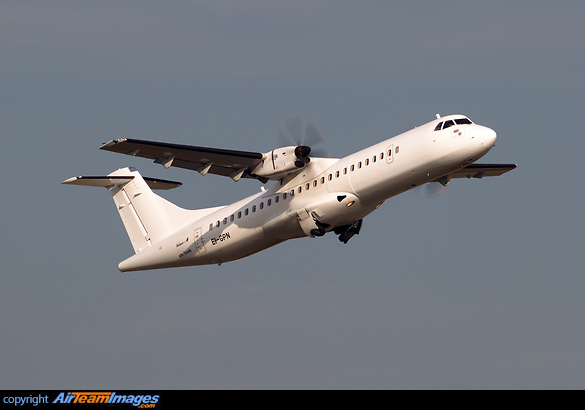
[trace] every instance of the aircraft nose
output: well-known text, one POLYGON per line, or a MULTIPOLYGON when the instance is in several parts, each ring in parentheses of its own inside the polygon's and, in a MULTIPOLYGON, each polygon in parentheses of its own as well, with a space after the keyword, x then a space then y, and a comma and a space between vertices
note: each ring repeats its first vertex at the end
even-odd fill
POLYGON ((481 145, 484 146, 491 148, 495 144, 497 137, 497 135, 495 131, 491 129, 486 127, 482 127, 479 132, 477 136, 481 142, 481 145))

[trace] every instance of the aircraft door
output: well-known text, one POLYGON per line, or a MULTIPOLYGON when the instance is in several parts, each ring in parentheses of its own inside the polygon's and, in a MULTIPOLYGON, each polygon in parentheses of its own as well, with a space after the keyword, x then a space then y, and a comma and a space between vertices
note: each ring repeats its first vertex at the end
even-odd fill
POLYGON ((206 253, 206 249, 202 238, 202 230, 203 229, 199 228, 195 230, 194 237, 195 246, 198 254, 202 254, 206 253))

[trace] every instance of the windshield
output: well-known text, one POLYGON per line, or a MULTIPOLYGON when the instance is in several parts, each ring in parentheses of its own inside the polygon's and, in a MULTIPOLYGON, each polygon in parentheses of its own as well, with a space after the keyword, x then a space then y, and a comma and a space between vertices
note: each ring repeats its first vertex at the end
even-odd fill
POLYGON ((461 118, 459 119, 455 119, 456 124, 460 125, 471 124, 472 124, 471 120, 470 120, 467 118, 461 118))
POLYGON ((474 123, 466 117, 463 118, 458 118, 453 120, 449 120, 442 122, 438 123, 436 127, 435 126, 435 131, 440 131, 438 130, 446 129, 456 124, 459 125, 469 125, 474 123))

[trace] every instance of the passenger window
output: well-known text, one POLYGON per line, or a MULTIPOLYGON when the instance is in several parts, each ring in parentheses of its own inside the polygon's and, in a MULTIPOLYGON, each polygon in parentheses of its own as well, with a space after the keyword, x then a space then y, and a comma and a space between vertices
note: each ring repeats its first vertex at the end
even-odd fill
POLYGON ((377 158, 377 156, 373 156, 372 160, 374 164, 376 162, 377 158))
POLYGON ((307 183, 305 189, 308 190, 309 190, 310 186, 310 183, 307 183))
POLYGON ((335 173, 336 178, 339 178, 340 173, 338 172, 340 171, 336 171, 336 175, 335 173))
POLYGON ((384 156, 384 155, 383 151, 380 155, 380 160, 383 160, 384 156))
POLYGON ((315 180, 313 182, 313 187, 317 187, 318 182, 319 181, 315 180))
POLYGON ((224 218, 223 223, 225 226, 227 224, 228 218, 226 218, 228 217, 224 218))
POLYGON ((235 218, 234 214, 233 216, 232 214, 230 217, 230 222, 233 222, 235 218))
POLYGON ((365 160, 365 165, 368 166, 369 164, 369 158, 365 160))
POLYGON ((302 188, 300 185, 298 188, 298 192, 299 194, 302 193, 302 188))
POLYGON ((324 184, 325 182, 325 177, 321 177, 321 184, 324 184))
POLYGON ((350 170, 352 173, 355 169, 355 165, 352 164, 350 168, 350 170))
POLYGON ((286 200, 287 198, 287 193, 283 193, 283 200, 286 200))
POLYGON ((361 169, 362 165, 362 164, 361 160, 359 163, 358 161, 358 169, 361 169))
POLYGON ((242 213, 240 210, 237 215, 237 218, 240 219, 241 219, 242 215, 242 213))
POLYGON ((268 199, 267 202, 267 206, 271 206, 271 204, 272 200, 270 199, 268 199))
POLYGON ((213 228, 213 223, 211 223, 209 227, 209 230, 212 230, 213 228))
POLYGON ((218 220, 216 224, 216 225, 219 229, 220 225, 220 221, 218 220))
POLYGON ((256 205, 253 205, 252 208, 252 213, 255 213, 256 211, 256 205))
POLYGON ((275 198, 275 203, 278 203, 279 202, 279 198, 278 194, 275 198))
POLYGON ((346 175, 347 174, 347 170, 346 166, 343 170, 343 174, 346 175))
POLYGON ((264 203, 262 201, 259 206, 259 207, 261 211, 264 207, 264 203))
POLYGON ((399 147, 398 145, 395 149, 395 153, 398 154, 399 152, 399 147))
POLYGON ((247 216, 249 215, 249 210, 250 209, 246 208, 244 213, 246 217, 247 216))

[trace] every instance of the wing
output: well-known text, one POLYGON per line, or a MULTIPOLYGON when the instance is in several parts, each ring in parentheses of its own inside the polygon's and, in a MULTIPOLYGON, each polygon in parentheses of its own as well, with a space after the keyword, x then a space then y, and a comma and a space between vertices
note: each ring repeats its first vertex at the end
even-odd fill
POLYGON ((449 184, 452 178, 475 178, 480 179, 484 177, 499 176, 516 168, 517 164, 471 164, 471 165, 437 179, 433 182, 438 182, 445 186, 449 184))
POLYGON ((236 181, 242 178, 256 178, 266 183, 267 179, 251 176, 251 171, 263 161, 265 156, 261 153, 210 148, 149 141, 134 139, 121 138, 107 142, 99 149, 151 159, 167 168, 171 166, 197 171, 204 175, 208 173, 230 177, 236 181))
POLYGON ((481 178, 486 177, 499 176, 516 168, 517 168, 517 164, 472 164, 450 175, 451 178, 481 178))

